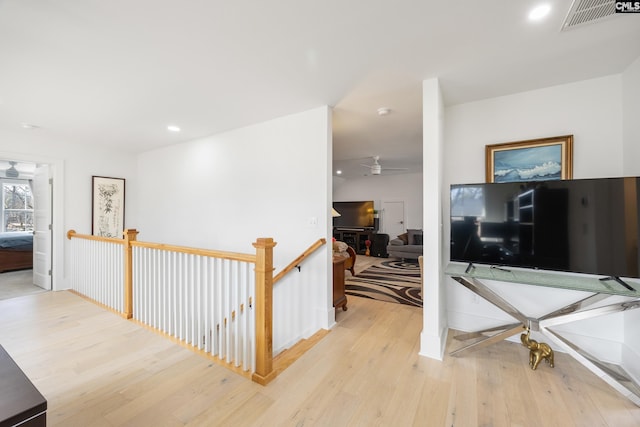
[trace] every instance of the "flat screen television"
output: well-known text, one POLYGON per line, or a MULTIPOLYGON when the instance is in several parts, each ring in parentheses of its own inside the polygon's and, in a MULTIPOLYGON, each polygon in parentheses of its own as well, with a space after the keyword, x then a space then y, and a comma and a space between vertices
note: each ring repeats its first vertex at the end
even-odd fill
POLYGON ((333 202, 333 208, 341 215, 333 218, 333 226, 339 228, 352 228, 359 229, 374 228, 374 201, 346 201, 344 202, 333 202))
POLYGON ((491 183, 450 185, 451 207, 450 217, 451 227, 451 261, 565 271, 615 277, 640 278, 639 268, 638 245, 640 225, 639 208, 640 177, 623 178, 613 178, 502 183, 491 183))

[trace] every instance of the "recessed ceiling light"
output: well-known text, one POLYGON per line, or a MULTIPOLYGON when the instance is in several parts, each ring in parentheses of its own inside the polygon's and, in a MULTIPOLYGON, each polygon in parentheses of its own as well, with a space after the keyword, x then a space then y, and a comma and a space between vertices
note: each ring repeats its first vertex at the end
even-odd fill
POLYGON ((169 125, 168 127, 167 125, 167 130, 171 131, 172 132, 179 132, 181 131, 180 127, 173 125, 169 125))
POLYGON ((343 173, 342 172, 341 170, 337 170, 336 173, 337 174, 339 175, 343 173))
POLYGON ((41 128, 40 126, 28 123, 21 123, 21 127, 25 129, 32 130, 36 130, 41 128))
POLYGON ((535 21, 537 21, 543 18, 548 15, 552 7, 548 4, 542 4, 532 9, 528 16, 530 20, 535 21))
POLYGON ((377 112, 379 116, 383 116, 388 115, 391 111, 391 109, 387 107, 381 107, 377 109, 377 112))

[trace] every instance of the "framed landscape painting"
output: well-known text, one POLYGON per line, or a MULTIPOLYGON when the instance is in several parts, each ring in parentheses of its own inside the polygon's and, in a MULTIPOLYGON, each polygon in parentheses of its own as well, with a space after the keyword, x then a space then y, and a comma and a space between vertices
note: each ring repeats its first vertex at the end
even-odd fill
POLYGON ((125 179, 94 176, 92 178, 92 234, 96 236, 119 238, 123 238, 124 224, 125 179))
POLYGON ((486 162, 486 182, 504 182, 533 181, 559 179, 572 179, 573 135, 554 137, 499 144, 487 145, 485 150, 486 162))

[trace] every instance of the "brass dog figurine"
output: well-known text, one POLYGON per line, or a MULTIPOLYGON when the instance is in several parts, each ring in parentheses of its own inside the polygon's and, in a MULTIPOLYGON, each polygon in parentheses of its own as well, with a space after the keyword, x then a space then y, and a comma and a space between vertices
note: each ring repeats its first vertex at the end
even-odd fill
POLYGON ((526 334, 521 334, 521 339, 522 345, 526 347, 530 350, 529 359, 529 366, 535 371, 542 359, 544 359, 553 369, 554 365, 554 355, 553 351, 549 345, 545 343, 538 343, 536 340, 530 339, 530 332, 528 329, 526 334))

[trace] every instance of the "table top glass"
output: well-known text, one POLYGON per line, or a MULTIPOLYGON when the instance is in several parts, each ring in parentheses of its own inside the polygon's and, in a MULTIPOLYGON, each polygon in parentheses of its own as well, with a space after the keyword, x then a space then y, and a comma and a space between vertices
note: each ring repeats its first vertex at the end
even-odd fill
POLYGON ((445 271, 446 275, 518 283, 556 288, 634 297, 640 297, 640 283, 635 279, 623 279, 625 283, 635 289, 630 290, 614 280, 600 280, 600 277, 595 276, 566 273, 543 271, 532 269, 516 269, 509 267, 500 267, 478 264, 474 264, 472 268, 468 268, 468 264, 460 263, 449 263, 445 271))

